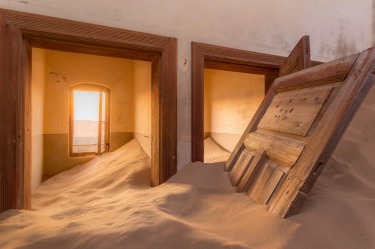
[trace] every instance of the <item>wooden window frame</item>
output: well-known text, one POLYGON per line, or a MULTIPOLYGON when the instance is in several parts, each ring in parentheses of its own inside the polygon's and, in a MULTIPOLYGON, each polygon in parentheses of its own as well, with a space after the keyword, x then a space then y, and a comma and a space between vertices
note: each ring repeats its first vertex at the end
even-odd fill
MULTIPOLYGON (((4 9, 0 9, 0 18, 4 25, 5 29, 9 26, 19 34, 11 39, 23 39, 21 51, 22 59, 17 57, 17 77, 11 80, 15 87, 9 88, 9 96, 16 96, 11 103, 3 103, 5 107, 15 104, 16 108, 10 108, 7 115, 14 117, 13 121, 2 120, 1 122, 9 122, 3 126, 8 128, 1 133, 9 139, 13 138, 18 143, 10 147, 5 139, 0 141, 0 146, 15 157, 9 158, 6 153, 0 154, 5 157, 0 159, 5 162, 0 165, 0 174, 4 173, 1 186, 6 186, 0 190, 0 200, 3 204, 0 212, 10 208, 25 209, 31 209, 31 120, 30 99, 31 47, 123 58, 148 61, 152 62, 152 99, 151 144, 152 148, 151 165, 151 185, 156 186, 164 182, 177 171, 177 73, 177 38, 167 37, 86 23, 4 9)), ((0 84, 10 84, 1 81, 0 84)), ((14 53, 19 54, 19 49, 14 53)))
POLYGON ((70 88, 70 106, 69 111, 70 109, 69 124, 69 153, 70 157, 76 157, 98 155, 100 156, 102 154, 109 151, 110 117, 110 89, 106 87, 97 84, 87 83, 84 83, 75 85, 70 88), (73 152, 74 124, 74 91, 77 90, 95 92, 100 92, 99 105, 99 117, 98 138, 98 152, 83 152, 75 153, 73 152), (102 93, 106 93, 105 108, 105 134, 104 136, 105 140, 105 149, 103 152, 101 148, 102 131, 101 127, 102 119, 102 93))

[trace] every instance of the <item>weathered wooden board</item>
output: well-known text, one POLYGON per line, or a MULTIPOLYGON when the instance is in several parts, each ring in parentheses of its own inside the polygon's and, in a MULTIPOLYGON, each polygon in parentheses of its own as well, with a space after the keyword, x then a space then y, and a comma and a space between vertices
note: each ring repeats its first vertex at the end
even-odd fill
POLYGON ((345 130, 369 90, 375 81, 375 49, 371 48, 356 55, 350 56, 278 78, 271 87, 265 98, 236 147, 226 165, 226 170, 238 170, 236 161, 243 150, 256 152, 255 156, 249 167, 241 168, 242 176, 237 185, 237 192, 245 191, 257 203, 269 205, 269 210, 283 218, 297 213, 308 193, 311 189, 345 130))
POLYGON ((230 179, 233 186, 237 186, 238 182, 242 179, 243 174, 247 169, 250 165, 252 161, 254 158, 255 154, 247 150, 243 150, 240 156, 238 161, 236 162, 236 166, 230 173, 230 179))
POLYGON ((237 185, 237 192, 241 192, 246 191, 252 182, 252 181, 260 168, 260 167, 264 162, 266 158, 266 154, 265 151, 257 151, 255 156, 250 165, 243 173, 243 175, 241 179, 237 185))
POLYGON ((275 96, 263 117, 258 125, 259 128, 262 128, 277 131, 304 136, 306 135, 319 112, 335 85, 330 84, 328 85, 324 85, 290 91, 282 92, 275 96))
POLYGON ((244 142, 245 147, 249 149, 266 151, 267 157, 275 161, 286 164, 290 167, 294 165, 304 148, 304 144, 296 141, 284 139, 279 137, 275 137, 269 136, 259 133, 254 132, 249 134, 244 142))
POLYGON ((310 47, 309 36, 303 36, 296 45, 291 52, 285 61, 281 65, 279 71, 279 76, 283 76, 311 67, 310 52, 310 47))

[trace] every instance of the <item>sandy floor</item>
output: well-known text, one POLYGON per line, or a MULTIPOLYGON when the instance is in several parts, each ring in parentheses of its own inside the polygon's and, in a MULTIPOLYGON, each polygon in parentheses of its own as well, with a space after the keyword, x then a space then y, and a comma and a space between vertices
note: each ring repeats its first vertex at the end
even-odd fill
POLYGON ((204 162, 206 163, 225 162, 226 162, 230 155, 230 152, 227 151, 223 148, 214 140, 210 137, 209 137, 204 140, 204 162))
POLYGON ((187 165, 165 184, 156 188, 149 188, 149 176, 150 160, 135 140, 114 152, 52 178, 40 186, 33 197, 33 211, 8 211, 0 215, 0 248, 180 248, 330 248, 348 249, 356 248, 365 249, 375 248, 375 89, 374 87, 356 116, 298 215, 283 220, 266 211, 266 207, 255 204, 244 194, 237 194, 230 184, 227 173, 223 173, 223 163, 202 164, 198 163, 187 165))

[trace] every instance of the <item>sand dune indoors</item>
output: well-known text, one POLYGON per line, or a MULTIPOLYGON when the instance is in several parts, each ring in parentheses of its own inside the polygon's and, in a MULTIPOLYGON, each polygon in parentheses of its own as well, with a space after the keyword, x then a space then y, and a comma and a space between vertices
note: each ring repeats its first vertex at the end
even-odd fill
POLYGON ((116 151, 53 177, 39 186, 33 197, 33 211, 23 211, 11 210, 0 214, 0 248, 254 248, 357 248, 366 249, 375 248, 375 152, 375 87, 373 87, 338 146, 299 214, 283 220, 267 211, 265 207, 254 203, 245 193, 237 194, 231 185, 227 174, 223 170, 223 163, 214 163, 210 164, 196 163, 187 165, 166 183, 156 188, 149 187, 150 172, 150 160, 142 150, 137 141, 133 140, 116 151))
POLYGON ((209 137, 204 140, 204 162, 206 163, 225 162, 229 158, 230 154, 231 153, 227 151, 218 144, 215 140, 210 137, 209 137))

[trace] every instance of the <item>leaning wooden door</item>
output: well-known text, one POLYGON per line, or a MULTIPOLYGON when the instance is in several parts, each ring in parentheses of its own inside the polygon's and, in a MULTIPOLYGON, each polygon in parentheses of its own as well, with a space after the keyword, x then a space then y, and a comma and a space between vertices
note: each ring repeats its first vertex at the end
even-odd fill
POLYGON ((0 14, 0 104, 1 108, 0 137, 0 212, 10 209, 15 209, 30 208, 30 167, 24 168, 30 158, 30 134, 31 130, 30 123, 30 104, 26 105, 23 102, 29 98, 29 84, 25 83, 29 79, 30 67, 30 51, 23 39, 20 31, 7 21, 0 14))
POLYGON ((232 185, 236 187, 237 192, 245 192, 257 203, 268 205, 270 211, 277 214, 283 218, 296 213, 305 199, 345 130, 375 80, 375 52, 373 48, 361 53, 330 62, 276 79, 257 112, 251 121, 242 141, 237 146, 239 150, 231 155, 232 160, 227 161, 226 166, 232 185))
MULTIPOLYGON (((280 65, 279 72, 279 76, 283 76, 302 70, 306 69, 311 67, 310 52, 309 36, 303 36, 297 43, 283 63, 280 65)), ((234 162, 238 159, 239 153, 244 147, 243 143, 246 138, 246 135, 250 132, 251 126, 249 125, 243 134, 233 152, 228 160, 226 164, 225 169, 227 172, 232 167, 234 162)), ((266 79, 266 89, 269 89, 276 78, 266 79)))

